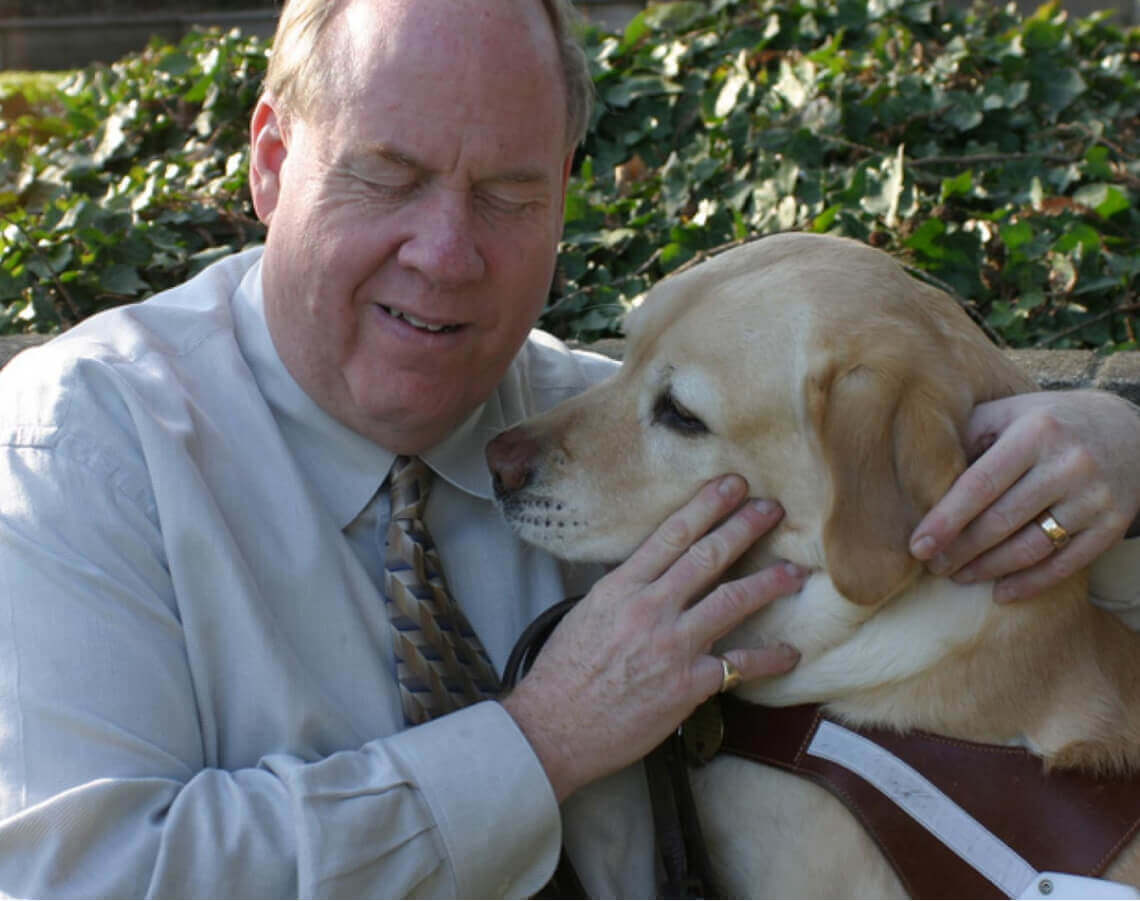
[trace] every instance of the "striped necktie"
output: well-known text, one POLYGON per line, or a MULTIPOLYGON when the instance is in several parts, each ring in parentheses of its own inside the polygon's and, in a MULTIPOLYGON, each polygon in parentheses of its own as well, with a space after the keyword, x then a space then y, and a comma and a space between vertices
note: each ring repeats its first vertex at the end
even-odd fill
POLYGON ((412 726, 498 694, 500 685, 493 667, 474 630, 448 590, 433 541, 424 526, 423 517, 433 472, 418 458, 399 456, 394 462, 389 477, 391 508, 384 573, 384 597, 393 631, 397 672, 406 723, 412 726))

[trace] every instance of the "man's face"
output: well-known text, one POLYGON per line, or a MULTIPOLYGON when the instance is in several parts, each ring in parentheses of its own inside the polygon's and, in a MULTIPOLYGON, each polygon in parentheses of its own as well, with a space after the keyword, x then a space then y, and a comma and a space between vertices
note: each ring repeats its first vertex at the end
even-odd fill
POLYGON ((568 164, 565 145, 565 97, 553 35, 534 0, 350 0, 327 34, 328 57, 338 69, 312 115, 284 119, 271 97, 263 99, 253 119, 253 191, 258 213, 269 225, 263 272, 267 321, 278 352, 298 383, 331 415, 394 452, 417 453, 440 441, 490 395, 540 312, 552 274, 560 232, 568 164))

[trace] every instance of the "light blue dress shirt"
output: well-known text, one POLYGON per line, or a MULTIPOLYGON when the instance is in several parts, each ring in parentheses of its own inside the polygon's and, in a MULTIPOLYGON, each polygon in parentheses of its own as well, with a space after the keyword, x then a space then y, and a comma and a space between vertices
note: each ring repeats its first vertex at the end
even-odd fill
MULTIPOLYGON (((380 551, 365 538, 387 514, 386 503, 370 505, 394 457, 323 413, 297 385, 277 357, 262 315, 259 249, 225 259, 190 282, 149 301, 94 317, 48 345, 23 353, 0 373, 0 893, 22 896, 527 896, 546 882, 564 837, 588 889, 600 896, 648 896, 654 892, 651 830, 642 771, 634 767, 585 789, 560 810, 530 746, 500 704, 488 702, 404 731, 385 607, 373 579, 380 551)), ((438 474, 426 515, 453 591, 499 669, 523 626, 547 606, 589 587, 599 571, 565 566, 515 540, 494 509, 481 447, 499 430, 580 391, 611 372, 614 364, 534 332, 493 396, 449 439, 423 456, 438 474)))

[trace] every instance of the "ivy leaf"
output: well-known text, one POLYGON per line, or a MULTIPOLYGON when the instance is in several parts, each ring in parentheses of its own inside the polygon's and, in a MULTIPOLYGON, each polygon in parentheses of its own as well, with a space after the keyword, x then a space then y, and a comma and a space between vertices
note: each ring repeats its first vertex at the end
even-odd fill
POLYGON ((140 277, 136 268, 125 264, 112 264, 100 274, 99 283, 101 289, 112 294, 123 295, 132 295, 148 289, 149 285, 140 277))
POLYGON ((7 303, 19 298, 26 283, 24 279, 17 278, 10 273, 4 268, 0 266, 0 303, 7 303))
POLYGON ((687 28, 706 14, 705 4, 691 0, 679 0, 679 2, 671 2, 657 3, 648 7, 640 14, 648 26, 657 31, 680 31, 687 28))
POLYGON ((974 176, 972 170, 968 169, 954 177, 943 179, 941 185, 940 200, 944 202, 949 199, 959 196, 968 196, 974 188, 974 176))
POLYGON ((624 108, 629 106, 637 99, 649 96, 679 93, 682 89, 677 85, 659 76, 640 76, 622 80, 613 85, 604 95, 604 100, 607 105, 618 108, 624 108))
POLYGON ((1041 99, 1048 107, 1054 119, 1057 116, 1068 107, 1087 90, 1087 83, 1077 70, 1066 67, 1059 71, 1053 70, 1043 80, 1041 99))
POLYGON ((739 96, 741 92, 750 81, 746 73, 734 70, 726 79, 719 92, 714 107, 714 115, 718 118, 724 118, 729 115, 735 107, 739 96))
POLYGON ((984 119, 983 108, 983 99, 973 94, 962 92, 951 92, 947 98, 951 103, 944 114, 944 119, 962 132, 970 131, 980 125, 984 119))
POLYGON ((176 77, 184 76, 194 68, 196 62, 188 55, 177 50, 166 54, 156 66, 157 71, 176 77))
POLYGON ((1000 227, 1000 235, 1003 242, 1009 250, 1015 251, 1032 241, 1036 234, 1035 230, 1029 222, 1022 221, 1000 227))
POLYGON ((124 118, 120 115, 113 115, 106 120, 101 130, 100 139, 91 159, 95 167, 103 167, 124 149, 127 143, 127 134, 124 128, 124 118))
POLYGON ((903 148, 900 144, 895 155, 883 161, 879 170, 881 176, 876 189, 869 190, 861 202, 862 208, 873 215, 882 217, 883 222, 889 229, 897 225, 899 207, 905 180, 905 168, 903 148))
POLYGON ((1074 202, 1093 208, 1101 216, 1106 219, 1110 218, 1118 213, 1130 210, 1132 206, 1131 202, 1125 191, 1114 185, 1100 183, 1080 188, 1074 195, 1074 202))

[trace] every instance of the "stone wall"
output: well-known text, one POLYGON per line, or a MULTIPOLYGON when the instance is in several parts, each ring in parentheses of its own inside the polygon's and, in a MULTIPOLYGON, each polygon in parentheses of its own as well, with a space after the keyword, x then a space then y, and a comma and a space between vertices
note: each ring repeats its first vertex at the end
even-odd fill
MULTIPOLYGON (((132 51, 140 50, 154 35, 174 43, 195 26, 239 27, 246 33, 268 38, 274 31, 280 0, 198 0, 191 2, 165 0, 0 0, 0 69, 62 70, 81 67, 94 62, 111 62, 132 51)), ((643 0, 574 0, 584 15, 599 26, 611 29, 622 28, 644 5, 643 0)))
MULTIPOLYGON (((1123 352, 1103 357, 1090 351, 1012 350, 1008 354, 1014 361, 1034 377, 1043 388, 1054 389, 1093 387, 1115 392, 1140 405, 1140 351, 1123 352)), ((17 352, 44 342, 45 337, 30 335, 0 336, 0 367, 7 363, 17 352)), ((588 347, 619 360, 625 345, 620 339, 599 342, 588 347)))
MULTIPOLYGON (((97 61, 110 62, 129 52, 142 48, 153 35, 176 42, 193 26, 241 27, 246 32, 268 38, 273 32, 279 0, 201 0, 180 3, 175 0, 0 0, 0 69, 72 69, 97 61)), ((610 30, 622 28, 645 4, 645 0, 574 0, 585 17, 610 30)), ((1099 10, 1114 10, 1119 24, 1140 24, 1140 0, 1062 0, 1064 6, 1073 16, 1084 16, 1099 10)), ((1040 0, 1015 0, 1022 11, 1030 14, 1038 5, 1040 0)), ((963 5, 969 0, 945 0, 963 5)))
POLYGON ((272 35, 276 22, 276 11, 272 9, 248 9, 235 11, 171 12, 93 15, 70 17, 0 19, 0 69, 64 70, 83 67, 95 62, 112 62, 131 52, 141 50, 154 36, 175 43, 195 27, 240 28, 244 33, 268 38, 272 35))

